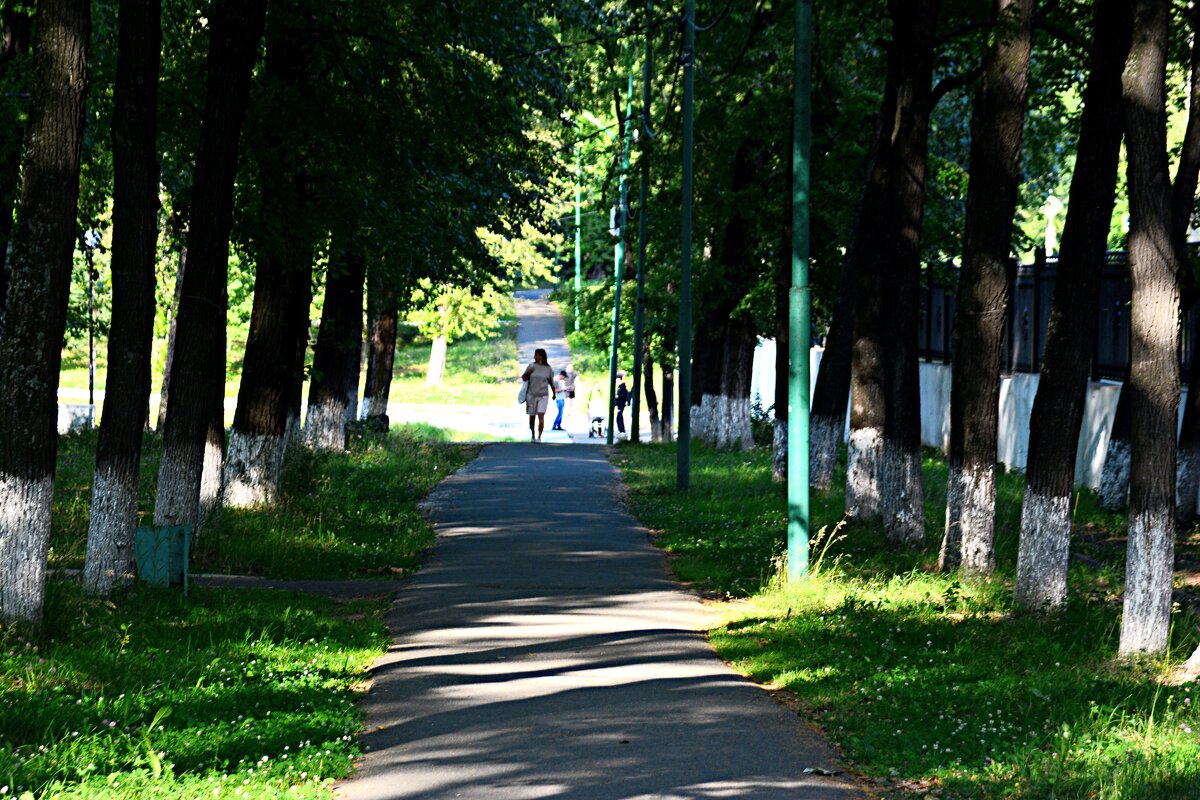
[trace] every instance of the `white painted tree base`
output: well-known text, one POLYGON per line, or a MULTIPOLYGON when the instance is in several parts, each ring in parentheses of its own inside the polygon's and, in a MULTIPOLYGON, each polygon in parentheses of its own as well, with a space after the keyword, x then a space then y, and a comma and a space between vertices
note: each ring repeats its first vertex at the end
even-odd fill
POLYGON ((345 450, 345 422, 348 416, 347 403, 331 398, 322 402, 309 404, 304 429, 304 443, 306 447, 316 450, 341 451, 345 450))
POLYGON ((85 563, 82 575, 82 584, 85 591, 97 595, 107 595, 133 575, 134 541, 137 525, 137 480, 122 479, 116 471, 107 466, 97 468, 94 477, 85 563))
POLYGON ((717 395, 705 394, 699 407, 701 424, 693 427, 694 435, 715 449, 726 450, 745 450, 752 449, 754 445, 750 421, 751 413, 749 398, 740 398, 717 395))
POLYGON ((203 451, 188 452, 191 448, 165 446, 160 463, 154 517, 154 524, 158 526, 181 525, 195 525, 199 514, 199 496, 204 458, 203 451))
POLYGON ((881 497, 881 476, 883 456, 883 439, 881 430, 872 428, 851 429, 849 440, 845 506, 845 513, 857 520, 867 520, 880 518, 882 514, 881 497))
POLYGON ((1200 492, 1200 451, 1193 448, 1186 449, 1180 448, 1177 454, 1176 487, 1176 511, 1177 521, 1184 525, 1189 525, 1197 518, 1198 492, 1200 492))
POLYGON ((844 431, 844 417, 812 416, 810 431, 810 483, 813 489, 826 490, 832 485, 838 457, 838 450, 844 431))
POLYGON ((1126 579, 1119 647, 1119 654, 1127 657, 1145 654, 1158 656, 1166 652, 1170 630, 1175 526, 1174 515, 1168 512, 1151 513, 1145 511, 1130 515, 1127 551, 1126 579))
POLYGON ((1098 492, 1100 505, 1107 510, 1118 510, 1124 507, 1128 500, 1131 452, 1130 443, 1122 441, 1110 441, 1107 450, 1098 492))
POLYGON ((885 443, 883 456, 880 464, 881 488, 881 503, 887 540, 895 544, 909 546, 920 546, 925 538, 923 487, 920 453, 908 453, 896 448, 890 447, 885 443))
POLYGON ((1027 485, 1023 500, 1014 603, 1019 608, 1031 611, 1051 611, 1061 607, 1066 603, 1070 545, 1071 517, 1070 496, 1048 496, 1033 492, 1027 485))
POLYGON ((788 426, 785 420, 775 419, 773 428, 772 451, 772 477, 774 481, 781 482, 786 480, 788 451, 788 426))
POLYGON ((946 527, 939 559, 939 567, 944 570, 959 568, 966 574, 975 575, 992 574, 995 566, 994 539, 995 475, 994 467, 962 467, 951 465, 948 475, 946 527))
POLYGON ((224 505, 231 508, 248 508, 274 505, 278 500, 279 488, 286 437, 276 436, 251 436, 232 431, 230 435, 224 473, 224 505))
POLYGON ((7 620, 40 621, 44 603, 44 593, 54 481, 49 476, 37 479, 0 474, 0 616, 7 620))
POLYGON ((224 454, 220 443, 206 439, 203 465, 200 484, 197 521, 194 534, 198 537, 204 530, 214 524, 221 507, 224 464, 224 454))

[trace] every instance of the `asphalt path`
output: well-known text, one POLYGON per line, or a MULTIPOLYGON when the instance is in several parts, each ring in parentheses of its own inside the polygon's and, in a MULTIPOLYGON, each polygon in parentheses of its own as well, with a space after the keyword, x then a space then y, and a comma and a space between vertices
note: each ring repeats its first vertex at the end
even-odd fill
POLYGON ((428 503, 440 537, 425 567, 405 585, 388 617, 395 642, 373 670, 360 772, 336 790, 343 800, 410 798, 625 800, 712 798, 755 800, 837 800, 864 797, 845 776, 824 776, 840 769, 836 754, 804 721, 718 660, 701 632, 711 620, 704 604, 669 579, 662 554, 649 544, 646 531, 621 508, 617 476, 601 448, 513 444, 487 445, 478 459, 438 488, 428 503))

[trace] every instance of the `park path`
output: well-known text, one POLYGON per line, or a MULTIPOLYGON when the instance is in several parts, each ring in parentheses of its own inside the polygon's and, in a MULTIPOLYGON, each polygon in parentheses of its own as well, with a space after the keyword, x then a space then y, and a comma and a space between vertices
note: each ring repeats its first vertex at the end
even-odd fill
POLYGON ((602 448, 509 444, 488 445, 477 460, 439 486, 428 503, 440 537, 424 568, 408 582, 387 618, 395 641, 374 668, 359 775, 337 787, 341 800, 445 799, 484 800, 664 800, 714 798, 749 800, 846 800, 863 797, 848 779, 805 773, 804 769, 838 770, 837 755, 794 714, 722 664, 700 632, 707 621, 706 607, 668 578, 663 555, 648 544, 646 531, 619 507, 618 478, 602 448))

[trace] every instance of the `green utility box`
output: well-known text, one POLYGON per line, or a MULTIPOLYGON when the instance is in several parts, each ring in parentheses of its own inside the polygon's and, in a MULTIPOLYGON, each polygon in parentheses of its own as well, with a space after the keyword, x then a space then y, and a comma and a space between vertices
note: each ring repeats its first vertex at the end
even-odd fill
POLYGON ((139 579, 151 585, 164 588, 174 585, 182 585, 186 597, 190 540, 193 526, 187 525, 159 527, 139 527, 136 533, 135 544, 136 565, 139 579))

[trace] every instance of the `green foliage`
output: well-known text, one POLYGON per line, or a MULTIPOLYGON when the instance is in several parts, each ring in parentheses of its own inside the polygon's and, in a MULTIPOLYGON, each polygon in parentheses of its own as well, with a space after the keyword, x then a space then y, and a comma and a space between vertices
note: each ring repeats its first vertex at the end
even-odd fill
POLYGON ((1013 616, 1011 598, 1021 494, 1019 475, 999 475, 997 509, 998 575, 979 581, 935 572, 945 497, 945 463, 931 456, 925 460, 927 543, 917 550, 891 550, 878 526, 852 524, 837 532, 843 501, 841 490, 813 494, 813 530, 823 530, 813 550, 824 555, 819 569, 809 579, 790 585, 781 578, 785 531, 785 489, 770 482, 768 452, 720 453, 694 448, 691 493, 674 492, 674 445, 622 448, 617 454, 628 484, 630 506, 669 554, 675 574, 703 591, 742 599, 724 606, 727 622, 710 634, 718 653, 754 679, 783 689, 880 788, 922 788, 958 798, 1105 798, 1109 800, 1164 800, 1187 797, 1200 778, 1200 699, 1191 688, 1164 686, 1163 671, 1196 647, 1197 621, 1184 611, 1177 616, 1169 660, 1127 667, 1115 664, 1123 547, 1118 538, 1124 521, 1095 511, 1091 492, 1083 492, 1076 508, 1075 549, 1096 566, 1073 566, 1067 610, 1048 619, 1013 616))
POLYGON ((518 370, 515 320, 509 296, 505 312, 499 319, 500 328, 495 335, 484 338, 465 338, 452 343, 447 350, 446 373, 441 387, 426 386, 426 372, 430 348, 428 340, 419 338, 396 349, 389 402, 478 406, 485 405, 515 408, 518 370))
MULTIPOLYGON (((415 506, 438 483, 475 456, 476 447, 433 444, 427 434, 412 436, 401 429, 386 436, 361 439, 346 453, 315 453, 299 447, 289 448, 285 463, 281 503, 273 509, 226 510, 215 527, 206 531, 194 547, 192 570, 294 578, 348 578, 375 575, 405 575, 416 569, 434 531, 415 506)), ((53 517, 51 567, 80 567, 85 552, 96 432, 86 432, 62 439, 53 517)), ((139 495, 140 515, 149 520, 156 486, 158 446, 156 438, 147 436, 139 495)))
POLYGON ((279 592, 195 588, 186 599, 177 591, 136 588, 117 604, 85 599, 74 585, 53 581, 48 586, 47 621, 41 635, 10 628, 0 632, 0 771, 7 795, 18 796, 27 790, 42 799, 190 798, 239 794, 248 798, 326 797, 330 781, 348 774, 359 751, 355 741, 362 717, 355 704, 367 666, 382 652, 387 638, 381 619, 385 606, 377 600, 331 604, 327 599, 279 592))

